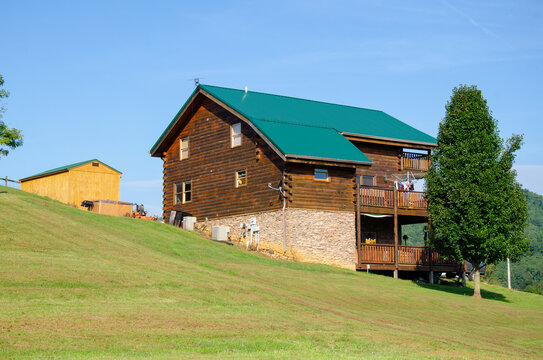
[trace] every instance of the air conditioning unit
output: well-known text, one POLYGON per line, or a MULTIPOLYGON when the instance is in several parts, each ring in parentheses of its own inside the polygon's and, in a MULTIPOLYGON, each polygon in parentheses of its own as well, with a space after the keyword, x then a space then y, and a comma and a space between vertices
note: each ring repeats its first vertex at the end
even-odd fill
POLYGON ((193 231, 194 229, 194 225, 196 222, 196 217, 186 216, 184 217, 183 218, 183 229, 193 231))
POLYGON ((228 235, 230 231, 230 227, 228 226, 213 226, 212 229, 212 240, 217 241, 227 241, 228 239, 228 235))

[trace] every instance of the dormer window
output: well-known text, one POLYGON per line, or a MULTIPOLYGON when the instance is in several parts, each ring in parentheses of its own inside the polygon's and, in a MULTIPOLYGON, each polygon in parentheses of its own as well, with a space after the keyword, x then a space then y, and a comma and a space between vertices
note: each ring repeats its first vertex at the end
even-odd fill
POLYGON ((180 160, 188 159, 189 155, 189 138, 187 137, 183 137, 185 138, 180 139, 180 160))
POLYGON ((231 126, 231 147, 236 147, 241 145, 241 123, 236 123, 231 126))

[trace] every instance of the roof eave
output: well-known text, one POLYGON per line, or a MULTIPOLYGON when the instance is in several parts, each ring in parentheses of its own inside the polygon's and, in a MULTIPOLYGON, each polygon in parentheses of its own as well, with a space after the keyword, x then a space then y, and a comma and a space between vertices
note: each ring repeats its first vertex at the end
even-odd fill
POLYGON ((200 88, 200 92, 207 97, 224 108, 249 125, 277 154, 283 161, 286 161, 286 156, 258 127, 250 121, 250 119, 230 106, 211 94, 204 90, 200 88))
POLYGON ((162 155, 157 154, 157 150, 162 146, 165 139, 166 139, 177 122, 184 114, 189 107, 194 101, 196 97, 202 90, 200 87, 197 87, 181 108, 174 117, 169 124, 149 151, 152 157, 159 157, 162 155))
POLYGON ((437 143, 433 143, 427 142, 417 141, 402 139, 384 137, 367 135, 345 132, 340 132, 343 136, 357 138, 362 140, 365 139, 385 141, 389 142, 398 143, 403 143, 408 144, 419 145, 433 148, 437 147, 437 143))
POLYGON ((177 123, 183 116, 188 108, 194 101, 198 94, 202 94, 227 110, 249 125, 278 155, 285 162, 286 158, 282 151, 269 139, 244 115, 200 87, 197 87, 193 93, 175 116, 157 141, 150 150, 151 157, 160 157, 161 155, 158 151, 177 123))
POLYGON ((289 159, 296 159, 305 160, 316 161, 331 162, 351 164, 360 165, 370 165, 374 162, 370 161, 363 161, 351 160, 341 159, 331 158, 321 157, 302 155, 290 154, 286 154, 284 155, 287 157, 287 161, 289 159))
POLYGON ((51 172, 43 174, 32 176, 20 179, 19 180, 20 182, 24 182, 37 179, 40 178, 58 174, 62 173, 67 172, 70 170, 68 169, 63 169, 53 172, 51 172))

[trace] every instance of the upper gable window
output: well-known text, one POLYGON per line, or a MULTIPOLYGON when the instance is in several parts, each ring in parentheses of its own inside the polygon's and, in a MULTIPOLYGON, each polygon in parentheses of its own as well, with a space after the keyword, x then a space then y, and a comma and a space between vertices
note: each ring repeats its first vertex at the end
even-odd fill
POLYGON ((241 123, 236 123, 231 126, 231 147, 233 147, 240 146, 242 138, 241 137, 241 123))
POLYGON ((314 179, 317 180, 328 180, 328 171, 325 169, 317 169, 317 167, 314 171, 314 179))
POLYGON ((99 163, 97 162, 92 162, 92 166, 97 167, 99 167, 99 163))
POLYGON ((187 137, 183 137, 185 138, 180 139, 180 160, 188 159, 189 155, 189 138, 187 137))

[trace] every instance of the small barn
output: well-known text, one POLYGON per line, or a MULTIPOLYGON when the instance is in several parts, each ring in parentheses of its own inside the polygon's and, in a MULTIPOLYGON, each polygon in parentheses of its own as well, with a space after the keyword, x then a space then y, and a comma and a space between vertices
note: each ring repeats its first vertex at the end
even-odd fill
POLYGON ((21 179, 21 190, 52 198, 67 204, 82 208, 81 203, 85 200, 93 201, 100 200, 114 202, 120 201, 120 184, 121 172, 96 159, 85 161, 63 166, 49 170, 21 179))

